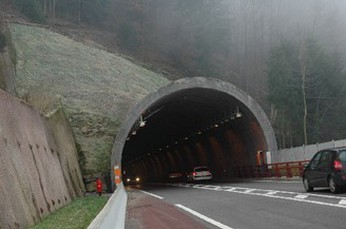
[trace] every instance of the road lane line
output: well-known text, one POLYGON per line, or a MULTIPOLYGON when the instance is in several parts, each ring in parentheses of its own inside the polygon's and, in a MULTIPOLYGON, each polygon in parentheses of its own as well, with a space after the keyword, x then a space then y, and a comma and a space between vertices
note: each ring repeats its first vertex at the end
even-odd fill
POLYGON ((266 195, 273 195, 277 194, 277 191, 271 191, 265 194, 266 195))
POLYGON ((222 229, 234 229, 217 221, 210 218, 195 211, 180 204, 176 204, 174 205, 190 213, 207 222, 222 229))
MULTIPOLYGON (((320 205, 327 206, 331 207, 346 208, 346 199, 342 197, 331 196, 325 195, 311 194, 307 194, 292 192, 284 191, 268 190, 256 189, 254 190, 264 191, 268 192, 263 194, 262 193, 248 192, 246 192, 246 190, 250 190, 252 189, 241 187, 236 187, 230 188, 232 187, 226 185, 227 189, 223 189, 226 188, 221 186, 221 191, 225 191, 233 193, 237 193, 241 194, 250 195, 260 196, 278 199, 294 201, 305 203, 315 204, 320 205), (326 202, 311 200, 305 199, 308 197, 318 197, 330 199, 336 199, 340 200, 338 204, 335 204, 326 202), (292 197, 278 196, 281 194, 289 194, 293 195, 292 197), (297 196, 308 196, 305 198, 297 198, 297 196)), ((201 186, 203 185, 199 185, 198 188, 202 189, 201 186)), ((193 188, 197 188, 195 187, 190 187, 193 188)))
POLYGON ((201 189, 210 190, 217 191, 221 191, 221 186, 207 185, 194 185, 193 188, 201 189))
MULTIPOLYGON (((288 200, 300 202, 313 204, 317 204, 320 205, 333 207, 346 208, 346 205, 339 204, 335 204, 323 202, 310 200, 294 198, 295 197, 289 197, 279 196, 271 195, 256 193, 248 193, 237 191, 233 191, 233 193, 237 193, 247 195, 263 196, 266 197, 278 199, 288 200)), ((230 190, 229 192, 231 192, 230 190)))
POLYGON ((164 198, 155 194, 151 193, 141 190, 141 192, 146 193, 144 194, 150 195, 159 199, 164 199, 164 198))
POLYGON ((343 200, 340 200, 339 204, 342 205, 346 205, 346 200, 345 199, 341 199, 343 200))
POLYGON ((305 199, 309 196, 308 195, 300 194, 293 197, 296 198, 301 199, 305 199))

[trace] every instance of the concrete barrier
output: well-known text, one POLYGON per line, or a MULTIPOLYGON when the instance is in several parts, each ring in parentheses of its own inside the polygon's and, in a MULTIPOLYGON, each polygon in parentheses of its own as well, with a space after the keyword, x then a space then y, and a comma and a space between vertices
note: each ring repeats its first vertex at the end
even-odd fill
POLYGON ((127 194, 124 187, 122 183, 118 185, 116 190, 110 198, 104 207, 94 220, 92 222, 89 226, 88 229, 121 229, 125 228, 126 209, 127 203, 127 194))
POLYGON ((311 145, 303 146, 292 148, 282 149, 272 152, 272 162, 275 163, 283 162, 296 161, 310 160, 312 157, 317 151, 329 148, 344 146, 346 146, 346 139, 342 140, 333 141, 335 140, 333 140, 328 142, 312 144, 311 145))

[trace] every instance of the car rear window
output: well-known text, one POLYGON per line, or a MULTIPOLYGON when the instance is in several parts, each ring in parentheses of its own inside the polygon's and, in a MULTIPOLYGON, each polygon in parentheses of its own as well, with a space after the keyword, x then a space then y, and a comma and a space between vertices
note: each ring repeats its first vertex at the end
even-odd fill
POLYGON ((338 155, 340 161, 343 163, 346 163, 346 150, 342 151, 340 151, 339 153, 339 157, 338 155))
POLYGON ((209 169, 205 167, 200 167, 202 168, 197 168, 196 167, 195 172, 197 172, 209 171, 209 169))

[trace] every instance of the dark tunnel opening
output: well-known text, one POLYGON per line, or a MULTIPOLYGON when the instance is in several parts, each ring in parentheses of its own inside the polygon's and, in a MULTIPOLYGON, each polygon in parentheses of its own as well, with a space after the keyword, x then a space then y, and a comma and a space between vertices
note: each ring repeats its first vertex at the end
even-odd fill
POLYGON ((120 157, 123 177, 140 176, 143 181, 167 181, 169 173, 173 171, 188 172, 195 166, 205 165, 209 167, 215 179, 238 177, 235 168, 239 166, 256 164, 256 152, 260 150, 266 151, 275 148, 272 139, 268 140, 268 132, 273 133, 268 120, 264 123, 257 118, 263 116, 267 119, 262 109, 258 111, 257 104, 247 95, 236 96, 232 94, 232 90, 238 90, 232 85, 226 89, 219 89, 212 86, 201 87, 197 85, 173 91, 157 97, 157 99, 139 111, 135 122, 127 130, 120 157))

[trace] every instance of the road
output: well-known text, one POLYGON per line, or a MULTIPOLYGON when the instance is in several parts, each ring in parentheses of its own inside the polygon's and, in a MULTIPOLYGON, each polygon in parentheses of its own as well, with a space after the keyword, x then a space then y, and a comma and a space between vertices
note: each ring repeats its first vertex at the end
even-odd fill
POLYGON ((309 194, 305 192, 301 183, 297 182, 257 182, 211 183, 193 184, 189 183, 167 184, 158 184, 140 187, 146 194, 154 196, 161 199, 167 203, 175 206, 200 221, 204 221, 208 228, 241 229, 254 228, 259 229, 278 228, 282 229, 303 228, 314 228, 312 229, 325 228, 342 229, 346 228, 346 193, 335 195, 330 194, 327 189, 321 189, 309 194))

